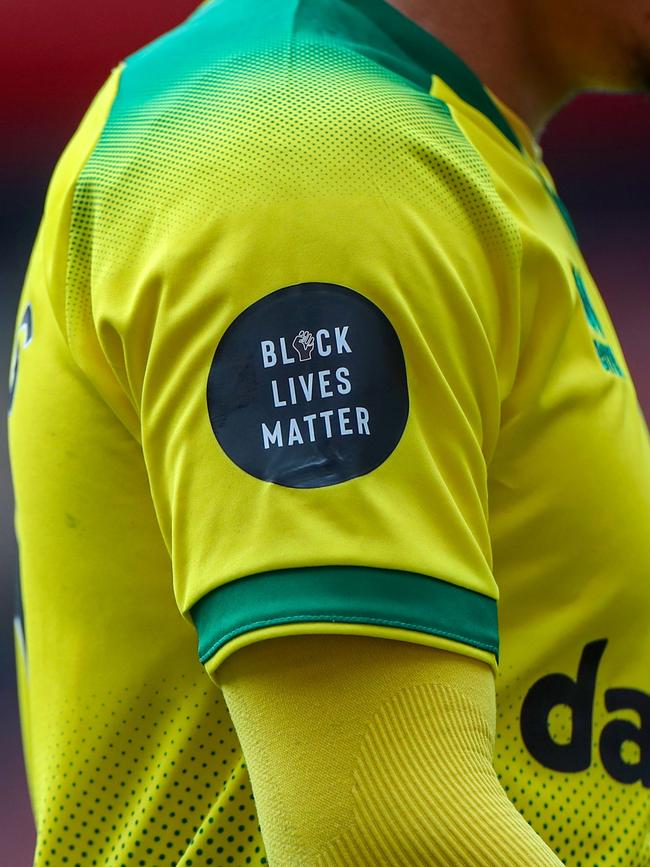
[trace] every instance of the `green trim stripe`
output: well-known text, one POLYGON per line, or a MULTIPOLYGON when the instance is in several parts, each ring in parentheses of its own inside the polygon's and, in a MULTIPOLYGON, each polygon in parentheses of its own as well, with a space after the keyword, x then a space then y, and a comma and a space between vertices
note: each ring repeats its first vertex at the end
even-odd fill
POLYGON ((207 594, 190 610, 199 638, 199 656, 203 664, 233 638, 254 630, 282 624, 315 622, 371 624, 413 630, 461 642, 498 655, 497 601, 487 596, 425 575, 404 571, 348 566, 336 566, 272 571, 238 579, 222 586, 207 594))
POLYGON ((438 39, 384 0, 343 0, 353 5, 392 37, 404 52, 408 54, 421 69, 427 71, 429 84, 433 75, 437 75, 457 93, 459 97, 485 115, 519 151, 524 150, 516 134, 473 70, 457 55, 438 39))

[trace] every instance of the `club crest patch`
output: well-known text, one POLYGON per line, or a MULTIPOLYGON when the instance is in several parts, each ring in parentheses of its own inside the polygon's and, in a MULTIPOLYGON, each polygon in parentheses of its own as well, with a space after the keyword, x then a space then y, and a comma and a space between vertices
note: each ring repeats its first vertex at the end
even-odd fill
POLYGON ((221 448, 236 465, 258 479, 293 488, 314 488, 334 485, 367 474, 381 465, 398 446, 410 412, 405 361, 398 335, 385 314, 365 296, 346 287, 332 284, 307 283, 281 288, 248 307, 231 323, 218 344, 210 369, 207 386, 207 405, 212 429, 221 448))

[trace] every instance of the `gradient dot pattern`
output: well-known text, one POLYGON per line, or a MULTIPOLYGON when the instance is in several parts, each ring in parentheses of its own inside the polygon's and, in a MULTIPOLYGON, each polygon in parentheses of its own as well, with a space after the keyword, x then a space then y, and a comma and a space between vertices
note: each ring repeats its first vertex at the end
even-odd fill
POLYGON ((36 812, 40 819, 36 863, 45 867, 100 865, 149 867, 153 865, 262 865, 266 860, 246 766, 224 702, 207 679, 198 682, 162 683, 156 688, 143 684, 141 689, 88 697, 80 707, 71 702, 67 714, 50 722, 58 734, 50 746, 51 764, 44 769, 46 781, 36 812))
MULTIPOLYGON (((520 710, 527 692, 521 678, 515 678, 499 696, 495 765, 504 789, 518 810, 546 841, 568 867, 584 867, 588 865, 642 867, 650 865, 648 802, 647 790, 639 783, 623 786, 605 773, 600 760, 598 743, 601 730, 608 721, 622 714, 607 715, 603 708, 594 713, 591 767, 584 771, 566 774, 547 769, 532 757, 522 739, 519 721, 520 710)), ((572 726, 571 710, 565 705, 559 705, 549 716, 549 733, 558 744, 566 744, 571 740, 572 726)), ((628 742, 622 752, 626 761, 638 762, 638 749, 628 742)), ((596 703, 602 707, 602 697, 598 694, 596 703)))
MULTIPOLYGON (((159 326, 153 314, 164 291, 169 310, 183 312, 189 260, 197 273, 210 272, 211 297, 185 317, 201 323, 218 306, 224 317, 238 312, 219 245, 229 226, 259 226, 259 215, 321 207, 325 227, 337 219, 336 203, 380 201, 388 214, 396 207, 421 247, 438 245, 444 255, 473 269, 472 251, 481 250, 494 275, 520 274, 523 238, 543 208, 523 231, 512 213, 521 205, 512 189, 508 208, 495 188, 493 172, 463 133, 448 107, 388 61, 397 47, 337 38, 326 28, 311 28, 306 12, 318 4, 298 4, 305 16, 282 15, 297 5, 275 0, 259 8, 260 24, 227 17, 240 1, 223 0, 125 63, 110 116, 76 182, 70 217, 64 316, 66 347, 85 370, 116 378, 133 406, 136 430, 145 386, 149 340, 159 326), (121 340, 131 345, 130 367, 120 363, 121 340), (97 311, 116 310, 111 333, 97 311), (430 226, 449 228, 441 240, 430 226)), ((87 664, 84 684, 38 709, 39 742, 32 775, 38 831, 37 866, 266 864, 248 773, 228 712, 216 689, 192 665, 195 638, 177 626, 134 635, 132 669, 123 684, 110 659, 87 664), (158 679, 172 646, 189 675, 158 679), (103 664, 110 688, 99 689, 103 664)), ((588 451, 611 433, 611 451, 600 453, 600 471, 573 475, 579 454, 567 466, 561 495, 585 490, 587 479, 605 477, 621 454, 618 435, 642 450, 622 401, 618 418, 627 418, 627 431, 603 411, 605 386, 595 385, 582 405, 597 418, 596 433, 576 423, 574 440, 543 439, 581 395, 582 382, 603 372, 558 349, 544 368, 544 355, 555 345, 575 350, 585 334, 568 327, 563 305, 572 303, 548 241, 528 238, 535 275, 544 257, 554 260, 544 283, 525 286, 525 324, 531 328, 518 374, 530 373, 532 385, 517 392, 509 430, 523 425, 521 462, 503 461, 512 475, 501 495, 519 497, 518 509, 500 507, 491 490, 490 505, 500 541, 517 559, 497 576, 502 591, 538 570, 539 609, 546 604, 546 585, 581 539, 583 562, 602 539, 588 536, 591 502, 562 500, 568 519, 531 564, 526 559, 550 526, 539 497, 560 498, 548 485, 557 475, 557 455, 588 451), (552 469, 532 478, 528 527, 519 476, 532 466, 552 469), (565 365, 572 371, 555 398, 543 393, 543 382, 565 365), (524 523, 520 547, 513 546, 510 519, 524 523), (544 572, 544 555, 557 557, 544 572)), ((511 801, 569 867, 649 867, 647 789, 617 784, 601 768, 596 741, 607 720, 599 697, 594 722, 594 761, 587 771, 565 776, 545 769, 525 749, 518 726, 521 704, 529 686, 510 666, 510 653, 499 683, 496 768, 511 801)), ((181 622, 171 588, 180 575, 164 576, 179 547, 178 515, 165 540, 171 556, 157 572, 150 551, 164 543, 152 517, 144 550, 116 576, 125 585, 112 603, 119 615, 141 573, 163 576, 151 600, 181 622)), ((117 469, 130 460, 130 479, 153 512, 144 452, 120 430, 108 444, 117 469)), ((570 716, 559 707, 549 721, 559 743, 570 738, 570 716)), ((199 338, 186 341, 186 363, 201 374, 199 338)), ((611 536, 626 524, 625 503, 617 513, 611 482, 611 536)), ((71 684, 82 666, 72 652, 66 663, 71 684)), ((279 254, 291 260, 291 239, 279 233, 279 254)), ((113 420, 98 412, 93 420, 102 436, 113 420)), ((622 463, 615 483, 636 491, 622 463)), ((86 598, 86 574, 78 576, 76 595, 86 598)), ((602 579, 594 598, 605 599, 609 582, 602 579)), ((634 744, 625 745, 626 761, 639 758, 634 744)), ((628 543, 608 555, 617 563, 628 543)), ((69 561, 79 562, 78 549, 69 546, 69 561)), ((83 406, 94 400, 84 383, 83 406)), ((157 395, 170 387, 161 375, 157 395)), ((522 656, 538 652, 522 642, 522 656)), ((525 611, 535 608, 527 591, 525 611)), ((167 466, 171 488, 178 479, 167 466)), ((520 159, 511 147, 507 159, 520 159)))
MULTIPOLYGON (((176 247, 207 225, 216 227, 230 216, 270 207, 276 202, 335 201, 338 196, 363 198, 379 190, 388 202, 407 200, 471 236, 477 233, 498 264, 516 267, 520 254, 519 229, 496 193, 486 165, 455 124, 445 104, 367 58, 328 40, 299 40, 260 47, 254 55, 238 54, 230 58, 199 57, 198 69, 160 92, 145 92, 139 105, 118 96, 112 115, 78 183, 74 199, 67 290, 66 321, 70 339, 87 327, 93 310, 92 295, 161 254, 161 239, 176 247)), ((122 75, 121 92, 129 90, 129 64, 122 75)))

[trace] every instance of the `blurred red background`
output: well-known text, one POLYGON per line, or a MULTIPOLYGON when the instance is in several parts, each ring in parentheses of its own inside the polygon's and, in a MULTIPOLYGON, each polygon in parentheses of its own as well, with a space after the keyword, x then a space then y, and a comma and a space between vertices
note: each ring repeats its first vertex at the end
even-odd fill
MULTIPOLYGON (((0 343, 8 369, 16 302, 53 164, 101 83, 120 60, 187 16, 199 4, 186 0, 170 0, 166 2, 119 0, 101 4, 68 0, 48 4, 39 0, 3 0, 0 33, 0 79, 3 83, 0 149, 0 274, 3 290, 0 300, 0 343)), ((577 226, 585 253, 612 313, 646 413, 650 410, 650 317, 648 313, 647 289, 650 201, 650 113, 646 96, 583 96, 556 118, 543 139, 546 159, 577 226)), ((33 828, 27 800, 19 741, 11 644, 11 617, 16 567, 6 443, 0 463, 0 710, 0 730, 3 768, 0 801, 0 865, 24 867, 31 863, 33 828)))

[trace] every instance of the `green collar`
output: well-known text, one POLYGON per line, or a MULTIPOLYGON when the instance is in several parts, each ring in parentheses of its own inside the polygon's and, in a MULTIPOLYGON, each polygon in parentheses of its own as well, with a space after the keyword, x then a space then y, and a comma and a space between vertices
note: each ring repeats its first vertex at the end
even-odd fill
POLYGON ((427 76, 429 87, 431 76, 438 75, 461 99, 475 108, 491 121, 520 152, 524 150, 514 131, 476 75, 454 52, 391 5, 383 0, 345 0, 371 20, 395 42, 427 76))

